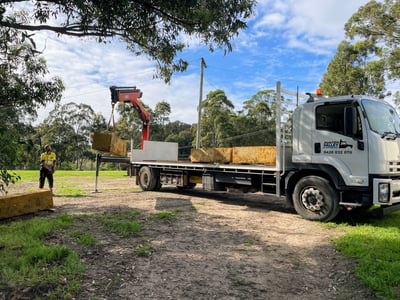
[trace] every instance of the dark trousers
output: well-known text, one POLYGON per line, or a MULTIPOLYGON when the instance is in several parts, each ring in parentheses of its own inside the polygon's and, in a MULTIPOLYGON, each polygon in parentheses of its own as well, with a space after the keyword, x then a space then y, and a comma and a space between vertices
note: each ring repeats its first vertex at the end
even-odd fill
POLYGON ((49 188, 53 189, 53 173, 47 169, 45 168, 41 168, 40 171, 40 177, 39 188, 43 188, 44 187, 45 179, 47 178, 49 186, 49 188))

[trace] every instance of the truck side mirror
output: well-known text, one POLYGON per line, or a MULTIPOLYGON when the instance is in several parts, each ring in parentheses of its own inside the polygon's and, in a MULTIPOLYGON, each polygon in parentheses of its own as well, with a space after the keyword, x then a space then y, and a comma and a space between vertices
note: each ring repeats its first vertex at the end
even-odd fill
POLYGON ((356 129, 356 107, 352 106, 347 106, 345 107, 344 116, 344 134, 347 136, 354 137, 356 134, 356 129))

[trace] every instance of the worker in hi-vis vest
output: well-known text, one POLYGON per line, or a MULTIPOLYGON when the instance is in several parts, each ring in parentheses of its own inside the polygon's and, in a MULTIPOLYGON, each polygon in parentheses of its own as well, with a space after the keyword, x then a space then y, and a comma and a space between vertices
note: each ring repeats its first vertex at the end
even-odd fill
POLYGON ((40 179, 39 188, 43 188, 44 187, 45 179, 47 178, 50 190, 52 191, 53 190, 53 186, 54 180, 53 175, 55 171, 56 167, 56 154, 52 151, 51 146, 47 144, 44 148, 45 152, 41 154, 40 159, 40 179))

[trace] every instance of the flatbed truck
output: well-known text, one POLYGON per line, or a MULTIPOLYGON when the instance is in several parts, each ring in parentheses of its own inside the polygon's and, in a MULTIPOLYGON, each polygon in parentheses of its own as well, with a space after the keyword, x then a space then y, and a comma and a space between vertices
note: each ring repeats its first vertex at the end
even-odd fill
POLYGON ((291 117, 291 141, 283 137, 281 110, 281 95, 289 92, 281 88, 281 84, 277 81, 276 92, 276 162, 272 165, 259 164, 201 163, 178 160, 173 146, 165 149, 159 143, 153 149, 146 153, 146 146, 138 152, 133 151, 130 161, 131 168, 136 176, 136 183, 145 191, 159 190, 164 185, 172 185, 182 188, 192 188, 199 184, 207 191, 226 191, 239 189, 245 192, 262 192, 280 197, 284 196, 289 204, 293 206, 299 215, 308 220, 329 221, 335 218, 341 209, 354 210, 376 206, 384 213, 400 209, 400 119, 394 107, 382 100, 368 96, 353 95, 337 97, 325 97, 310 94, 306 103, 297 106, 291 117))

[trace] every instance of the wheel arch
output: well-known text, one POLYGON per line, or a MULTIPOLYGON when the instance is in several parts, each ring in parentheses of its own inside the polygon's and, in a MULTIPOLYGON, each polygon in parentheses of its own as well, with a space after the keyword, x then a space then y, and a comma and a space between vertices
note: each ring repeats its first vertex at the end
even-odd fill
POLYGON ((299 167, 296 171, 289 172, 285 179, 285 192, 287 204, 293 207, 293 193, 296 185, 299 180, 304 177, 309 176, 317 176, 325 179, 329 181, 333 185, 336 190, 340 190, 340 186, 342 186, 345 184, 343 179, 339 172, 333 167, 328 165, 320 165, 316 166, 311 164, 309 165, 303 165, 299 167))

